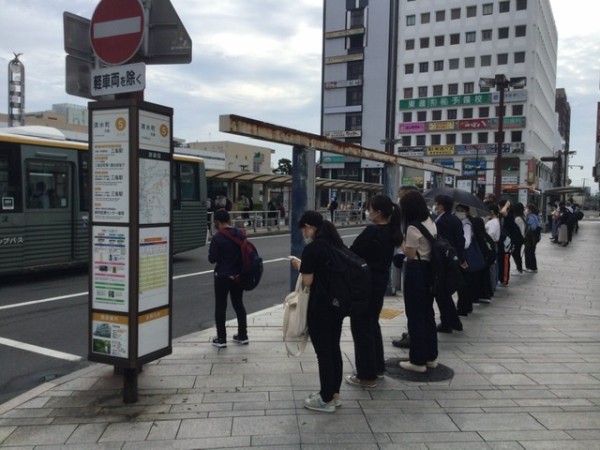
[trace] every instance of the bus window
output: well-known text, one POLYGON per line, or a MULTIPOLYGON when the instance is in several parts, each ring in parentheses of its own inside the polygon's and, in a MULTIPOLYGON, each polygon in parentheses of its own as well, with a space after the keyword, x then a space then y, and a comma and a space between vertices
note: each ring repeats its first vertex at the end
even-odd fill
POLYGON ((64 162, 32 160, 27 160, 25 167, 26 171, 27 205, 28 209, 55 209, 59 208, 63 209, 68 208, 71 203, 71 197, 69 177, 69 164, 64 162))
POLYGON ((194 201, 198 201, 200 193, 199 188, 198 165, 189 163, 179 163, 179 173, 181 193, 181 200, 194 201))
POLYGON ((22 201, 18 152, 14 149, 7 148, 0 151, 0 211, 5 212, 18 212, 22 211, 22 201))

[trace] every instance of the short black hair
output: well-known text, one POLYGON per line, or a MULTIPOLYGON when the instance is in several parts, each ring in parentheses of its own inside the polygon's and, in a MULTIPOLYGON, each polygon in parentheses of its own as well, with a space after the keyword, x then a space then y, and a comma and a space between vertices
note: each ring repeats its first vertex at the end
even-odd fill
POLYGON ((454 204, 454 201, 450 196, 446 195, 438 195, 434 198, 434 202, 442 206, 445 212, 451 212, 454 204))
POLYGON ((324 221, 323 216, 319 212, 315 211, 306 211, 301 217, 298 223, 298 228, 303 228, 306 224, 313 226, 317 228, 321 227, 324 221))
POLYGON ((224 209, 220 209, 220 210, 215 211, 213 215, 213 221, 217 221, 223 223, 230 223, 230 217, 229 213, 225 210, 224 209))

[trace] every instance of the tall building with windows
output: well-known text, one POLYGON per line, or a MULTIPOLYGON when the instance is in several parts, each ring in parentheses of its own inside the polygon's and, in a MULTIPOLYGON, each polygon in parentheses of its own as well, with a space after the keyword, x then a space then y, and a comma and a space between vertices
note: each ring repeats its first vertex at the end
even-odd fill
MULTIPOLYGON (((554 155, 556 130, 555 93, 558 38, 549 0, 442 0, 324 0, 324 18, 325 29, 324 42, 322 132, 326 135, 361 143, 361 145, 460 169, 462 174, 458 180, 434 180, 426 174, 405 171, 403 181, 429 186, 451 181, 467 189, 493 192, 497 143, 502 142, 501 186, 543 189, 551 186, 551 168, 539 158, 554 155), (504 89, 504 109, 500 111, 500 93, 498 89, 504 89), (489 86, 501 74, 506 82, 489 86), (502 117, 503 132, 500 140, 497 128, 502 117)), ((358 163, 336 159, 339 176, 358 163)), ((367 177, 366 164, 362 163, 362 176, 367 177)), ((323 169, 328 168, 325 154, 323 169)))

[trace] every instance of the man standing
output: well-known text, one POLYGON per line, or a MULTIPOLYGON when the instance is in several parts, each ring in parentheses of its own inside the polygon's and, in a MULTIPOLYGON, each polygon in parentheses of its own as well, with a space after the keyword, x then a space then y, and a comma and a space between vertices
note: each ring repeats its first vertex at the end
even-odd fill
POLYGON ((235 343, 244 345, 248 343, 246 311, 243 302, 243 291, 237 279, 242 269, 241 247, 226 235, 228 235, 242 239, 246 239, 245 233, 237 228, 231 226, 229 213, 221 209, 214 212, 214 224, 217 231, 211 240, 208 257, 210 263, 216 263, 214 274, 215 306, 215 319, 217 331, 217 336, 212 340, 212 344, 219 348, 227 347, 226 323, 227 298, 229 293, 236 314, 238 326, 238 333, 232 337, 235 343))
MULTIPOLYGON (((459 218, 452 214, 452 210, 454 202, 451 197, 444 195, 437 195, 434 200, 434 205, 436 216, 435 220, 438 236, 446 239, 454 247, 463 268, 467 267, 464 256, 465 240, 462 222, 459 218)), ((437 332, 452 333, 453 330, 462 331, 463 327, 451 294, 446 292, 445 294, 436 296, 435 300, 438 306, 440 313, 440 319, 441 323, 437 326, 437 332)))
POLYGON ((329 212, 330 210, 331 222, 334 222, 335 212, 338 208, 338 203, 336 197, 332 197, 332 198, 329 204, 328 208, 329 212))

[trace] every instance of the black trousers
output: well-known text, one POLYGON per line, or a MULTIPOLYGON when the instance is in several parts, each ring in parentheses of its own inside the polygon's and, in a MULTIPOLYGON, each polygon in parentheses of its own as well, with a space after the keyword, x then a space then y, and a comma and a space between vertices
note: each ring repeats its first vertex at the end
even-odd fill
MULTIPOLYGON (((343 374, 343 367, 342 356, 340 346, 343 318, 338 312, 322 308, 310 308, 310 305, 307 319, 309 335, 317 357, 320 383, 320 394, 323 401, 328 402, 332 400, 335 393, 339 393, 343 374)), ((310 301, 319 301, 319 299, 311 298, 310 301)))
POLYGON ((525 268, 532 270, 537 270, 537 264, 536 253, 535 255, 537 243, 534 239, 525 243, 525 268))
POLYGON ((408 261, 406 267, 404 286, 404 300, 406 311, 408 330, 410 337, 410 343, 409 358, 411 363, 418 365, 423 365, 438 358, 438 349, 437 333, 433 305, 433 296, 430 291, 432 275, 430 263, 425 261, 408 261))
MULTIPOLYGON (((456 324, 461 323, 458 314, 457 309, 451 294, 443 294, 435 297, 436 302, 440 313, 440 321, 443 327, 452 328, 456 324)), ((406 277, 409 276, 405 274, 406 277)))
POLYGON ((373 274, 373 284, 372 297, 367 311, 363 314, 352 315, 350 319, 355 352, 355 363, 358 379, 373 380, 377 378, 377 374, 385 371, 385 365, 382 334, 379 322, 379 317, 382 309, 389 276, 386 274, 384 277, 373 274))
POLYGON ((514 245, 513 251, 512 253, 512 257, 515 263, 516 267, 519 272, 522 272, 523 270, 521 251, 523 246, 523 243, 519 243, 514 245))
POLYGON ((238 336, 243 337, 247 337, 247 317, 245 308, 243 302, 243 291, 239 284, 228 277, 223 277, 215 276, 214 280, 215 298, 215 320, 217 331, 217 336, 222 339, 227 339, 225 321, 226 323, 227 297, 230 294, 232 305, 236 314, 238 325, 238 336))

